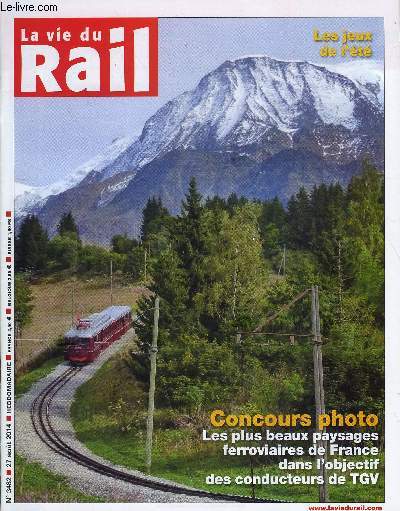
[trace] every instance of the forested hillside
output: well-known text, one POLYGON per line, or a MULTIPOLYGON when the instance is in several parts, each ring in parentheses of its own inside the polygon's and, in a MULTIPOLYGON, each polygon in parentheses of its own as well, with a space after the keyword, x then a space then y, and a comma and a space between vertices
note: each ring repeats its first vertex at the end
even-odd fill
MULTIPOLYGON (((290 199, 286 211, 277 199, 266 202, 256 202, 232 196, 227 201, 216 197, 204 200, 199 194, 193 179, 178 218, 170 218, 160 204, 153 209, 153 219, 146 218, 142 241, 161 243, 151 259, 152 291, 161 297, 158 374, 157 392, 160 404, 192 412, 223 406, 233 409, 238 406, 278 412, 313 408, 312 353, 311 338, 301 336, 310 333, 310 299, 305 298, 262 329, 269 334, 256 336, 249 334, 301 291, 313 285, 319 285, 322 326, 327 408, 346 410, 366 409, 370 412, 381 412, 383 405, 383 350, 384 242, 383 177, 373 168, 366 164, 362 175, 353 178, 347 190, 338 185, 315 187, 310 195, 302 189, 290 199), (293 342, 282 332, 295 334, 293 342), (242 332, 239 345, 236 341, 238 332, 242 332)), ((151 337, 153 299, 141 300, 136 327, 143 352, 147 353, 151 337)), ((130 364, 136 374, 147 381, 148 358, 135 355, 130 364)))
MULTIPOLYGON (((131 239, 122 233, 113 237, 110 249, 81 243, 79 229, 70 213, 62 216, 58 225, 58 234, 50 240, 34 214, 24 219, 16 243, 17 268, 20 274, 17 280, 17 319, 21 327, 28 322, 32 307, 28 282, 46 276, 91 276, 108 274, 111 260, 115 271, 128 281, 145 280, 153 293, 161 298, 157 394, 158 404, 195 414, 215 406, 244 407, 279 412, 313 408, 312 352, 309 297, 304 298, 260 330, 267 334, 254 336, 251 332, 300 292, 312 285, 319 285, 327 407, 345 411, 364 409, 371 413, 380 413, 383 407, 384 232, 383 175, 366 163, 363 173, 353 178, 347 190, 337 184, 317 186, 308 194, 303 188, 289 200, 286 209, 277 198, 270 201, 253 201, 232 195, 227 199, 200 196, 193 178, 178 216, 172 216, 158 198, 150 198, 144 210, 140 240, 131 239)), ((137 378, 148 382, 148 350, 151 339, 154 299, 150 297, 140 300, 136 328, 142 355, 132 355, 127 362, 137 378)))

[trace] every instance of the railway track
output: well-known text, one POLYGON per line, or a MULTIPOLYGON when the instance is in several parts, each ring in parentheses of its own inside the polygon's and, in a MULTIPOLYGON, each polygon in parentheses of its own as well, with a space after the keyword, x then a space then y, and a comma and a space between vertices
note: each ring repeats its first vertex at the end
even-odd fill
POLYGON ((130 474, 102 463, 78 451, 66 443, 57 432, 52 423, 51 418, 51 405, 56 394, 82 369, 78 367, 70 367, 52 382, 37 396, 32 405, 30 412, 32 424, 37 434, 41 439, 50 449, 58 454, 95 472, 112 478, 155 490, 177 494, 210 499, 218 501, 243 502, 263 502, 278 503, 284 501, 262 499, 208 492, 203 490, 198 490, 174 485, 141 476, 130 474))

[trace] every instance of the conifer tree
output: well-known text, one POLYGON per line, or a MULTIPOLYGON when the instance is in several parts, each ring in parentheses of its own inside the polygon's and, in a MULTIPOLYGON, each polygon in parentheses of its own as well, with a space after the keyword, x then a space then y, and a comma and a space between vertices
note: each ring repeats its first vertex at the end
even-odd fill
POLYGON ((63 214, 57 227, 58 234, 61 236, 70 235, 76 235, 76 238, 79 239, 79 231, 76 223, 71 211, 63 214))
POLYGON ((275 197, 272 201, 267 201, 263 202, 259 223, 260 232, 263 244, 264 254, 267 258, 277 254, 281 249, 286 240, 286 212, 278 198, 275 197))
POLYGON ((344 220, 346 208, 345 194, 340 184, 334 184, 328 185, 323 184, 318 187, 314 187, 310 197, 312 221, 311 239, 310 241, 312 250, 322 264, 327 273, 336 272, 338 249, 338 244, 342 243, 344 235, 344 220))
POLYGON ((112 244, 112 251, 119 254, 127 254, 131 252, 134 247, 138 246, 138 241, 134 239, 129 238, 126 233, 125 235, 118 234, 112 237, 111 246, 112 244))
POLYGON ((296 195, 291 198, 288 203, 288 222, 289 234, 291 245, 295 248, 308 249, 311 241, 311 235, 313 227, 312 222, 310 198, 304 187, 301 187, 296 195))
POLYGON ((181 216, 179 217, 177 225, 177 249, 183 268, 188 273, 189 287, 189 302, 191 302, 195 294, 199 291, 202 279, 201 264, 201 259, 206 253, 206 232, 204 221, 204 209, 202 203, 202 196, 198 191, 195 178, 191 178, 189 185, 189 189, 182 204, 181 216))
POLYGON ((227 207, 230 214, 232 215, 235 209, 236 208, 245 205, 248 201, 248 199, 242 196, 243 197, 238 197, 236 193, 232 193, 227 199, 226 204, 227 202, 227 207))
POLYGON ((359 293, 367 298, 369 303, 375 306, 378 319, 383 320, 384 300, 384 226, 383 189, 382 185, 383 177, 372 165, 364 163, 364 169, 361 175, 353 177, 348 189, 348 216, 346 226, 349 250, 349 264, 352 269, 355 287, 359 293))
POLYGON ((143 220, 141 228, 141 241, 147 241, 151 234, 154 234, 160 230, 162 226, 163 221, 169 216, 169 212, 163 205, 160 197, 157 198, 153 196, 149 198, 143 211, 143 220))
POLYGON ((46 268, 47 260, 48 237, 46 232, 42 227, 37 216, 33 215, 29 215, 22 221, 15 245, 16 265, 17 271, 30 272, 36 273, 41 272, 46 268))

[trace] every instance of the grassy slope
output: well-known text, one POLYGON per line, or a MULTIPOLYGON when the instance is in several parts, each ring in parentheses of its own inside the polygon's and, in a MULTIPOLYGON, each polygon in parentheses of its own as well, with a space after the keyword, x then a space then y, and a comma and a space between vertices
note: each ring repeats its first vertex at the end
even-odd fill
MULTIPOLYGON (((144 471, 144 452, 145 438, 142 418, 146 397, 142 386, 135 381, 120 357, 111 360, 100 369, 93 378, 80 388, 72 407, 73 422, 79 439, 87 445, 93 452, 115 463, 144 471), (137 426, 127 433, 119 431, 115 421, 110 414, 110 406, 121 398, 129 404, 134 416, 137 415, 137 426)), ((250 474, 248 459, 221 456, 221 446, 213 442, 201 442, 200 432, 188 427, 175 428, 165 420, 165 414, 159 412, 155 418, 155 433, 153 447, 153 474, 196 487, 213 491, 251 495, 251 488, 237 485, 225 486, 205 485, 205 477, 209 474, 237 476, 250 474)), ((377 486, 366 486, 347 484, 343 486, 330 486, 330 500, 342 502, 382 502, 384 493, 383 487, 384 481, 382 473, 377 486)), ((317 502, 317 487, 300 485, 258 487, 255 492, 258 497, 271 498, 301 502, 317 502)), ((256 467, 254 473, 260 475, 267 473, 274 474, 283 474, 276 466, 256 467)))
POLYGON ((40 464, 27 462, 23 457, 17 455, 15 461, 16 476, 15 485, 15 498, 16 502, 44 502, 48 503, 57 502, 103 502, 101 499, 91 496, 86 495, 74 489, 67 484, 67 479, 61 476, 52 473, 43 468, 40 464))
POLYGON ((17 376, 15 384, 15 397, 17 398, 23 394, 29 391, 33 384, 49 374, 53 371, 55 367, 63 361, 62 355, 57 357, 51 358, 39 366, 21 375, 17 376))

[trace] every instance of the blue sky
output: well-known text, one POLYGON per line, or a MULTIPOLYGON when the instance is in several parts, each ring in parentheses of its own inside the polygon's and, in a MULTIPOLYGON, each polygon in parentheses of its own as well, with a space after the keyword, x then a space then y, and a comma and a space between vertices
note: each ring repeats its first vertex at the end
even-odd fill
MULTIPOLYGON (((15 179, 29 185, 41 185, 58 181, 99 152, 116 137, 139 134, 145 121, 167 101, 184 91, 194 88, 203 75, 214 69, 227 59, 234 59, 244 55, 265 54, 278 59, 289 60, 306 60, 321 64, 326 63, 326 59, 319 56, 320 44, 313 42, 312 30, 327 31, 369 31, 373 33, 373 60, 382 60, 384 55, 383 32, 383 22, 381 18, 311 18, 205 19, 159 19, 159 96, 152 98, 15 98, 15 179)), ((338 57, 330 64, 345 62, 344 58, 338 57)))

